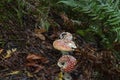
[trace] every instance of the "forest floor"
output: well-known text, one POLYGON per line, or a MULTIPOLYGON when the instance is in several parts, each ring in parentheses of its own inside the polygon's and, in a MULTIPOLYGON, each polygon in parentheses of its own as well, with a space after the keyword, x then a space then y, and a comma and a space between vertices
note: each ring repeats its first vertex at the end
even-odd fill
POLYGON ((9 28, 10 29, 5 29, 3 25, 1 23, 0 28, 0 36, 3 40, 5 46, 1 45, 0 50, 0 80, 63 80, 61 77, 61 73, 60 69, 57 65, 57 63, 58 59, 62 56, 61 52, 53 48, 53 41, 60 38, 59 37, 60 33, 64 32, 65 31, 72 33, 74 37, 73 41, 74 40, 77 46, 77 50, 76 48, 75 51, 69 53, 72 55, 77 59, 77 62, 76 69, 70 73, 73 79, 74 80, 119 80, 120 78, 120 71, 117 66, 119 66, 119 61, 117 61, 113 53, 109 50, 105 50, 98 48, 96 44, 92 43, 88 43, 79 35, 74 32, 72 28, 61 27, 63 25, 62 20, 59 20, 59 17, 55 18, 54 21, 58 21, 61 26, 59 27, 53 26, 49 27, 48 31, 43 28, 32 28, 31 25, 34 24, 34 19, 31 19, 31 17, 24 18, 31 24, 26 25, 28 26, 23 27, 15 26, 15 23, 13 23, 9 24, 14 26, 9 28))

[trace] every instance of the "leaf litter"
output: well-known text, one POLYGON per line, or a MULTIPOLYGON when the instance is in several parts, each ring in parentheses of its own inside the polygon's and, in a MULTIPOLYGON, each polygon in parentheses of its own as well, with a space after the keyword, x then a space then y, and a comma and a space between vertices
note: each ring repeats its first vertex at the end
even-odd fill
MULTIPOLYGON (((51 26, 47 31, 43 29, 33 29, 30 27, 28 27, 24 30, 18 29, 18 27, 10 27, 14 29, 10 29, 6 31, 1 31, 2 36, 6 43, 5 46, 0 48, 0 79, 5 80, 53 80, 63 80, 62 77, 63 76, 59 68, 56 64, 61 55, 60 51, 54 49, 52 45, 53 41, 59 38, 59 34, 64 31, 68 31, 72 33, 74 36, 75 41, 78 47, 75 51, 73 51, 72 55, 77 58, 78 64, 76 65, 76 69, 71 73, 70 73, 73 79, 74 80, 102 80, 102 76, 107 78, 107 80, 119 80, 120 74, 120 70, 119 66, 120 62, 118 61, 110 50, 101 50, 96 47, 95 46, 88 43, 82 38, 80 38, 81 36, 74 33, 74 29, 73 23, 71 23, 71 20, 64 14, 59 15, 61 16, 57 15, 61 18, 60 22, 55 19, 55 15, 54 14, 53 21, 58 25, 53 27, 51 26), (13 35, 18 38, 12 39, 11 36, 13 36, 13 35), (60 25, 64 25, 64 27, 62 26, 57 26, 60 25), (70 23, 73 25, 68 24, 70 23), (70 27, 67 26, 71 25, 70 26, 70 27)), ((34 24, 34 23, 29 22, 31 20, 28 20, 29 25, 30 26, 34 24)))

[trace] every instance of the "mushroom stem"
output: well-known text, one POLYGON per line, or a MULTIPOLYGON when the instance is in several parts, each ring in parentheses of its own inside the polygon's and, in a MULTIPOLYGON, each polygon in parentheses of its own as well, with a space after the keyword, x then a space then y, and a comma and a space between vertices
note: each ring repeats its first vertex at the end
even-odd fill
POLYGON ((61 51, 62 55, 69 55, 69 52, 63 51, 61 51))
POLYGON ((71 73, 64 72, 63 79, 66 80, 72 80, 72 78, 70 74, 71 73))

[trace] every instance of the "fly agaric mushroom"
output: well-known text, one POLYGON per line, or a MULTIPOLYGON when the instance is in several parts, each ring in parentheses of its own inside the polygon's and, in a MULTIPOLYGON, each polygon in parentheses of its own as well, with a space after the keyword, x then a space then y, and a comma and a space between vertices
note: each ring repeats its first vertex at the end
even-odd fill
POLYGON ((61 39, 57 39, 59 40, 55 40, 53 43, 54 48, 61 51, 72 51, 76 48, 77 48, 74 42, 72 41, 61 39))
POLYGON ((72 40, 73 38, 72 34, 68 32, 62 32, 60 35, 60 39, 72 40))
POLYGON ((58 61, 57 65, 60 67, 63 72, 72 72, 70 71, 74 70, 75 66, 77 63, 76 57, 75 59, 73 56, 69 55, 63 55, 58 61))
POLYGON ((53 43, 53 47, 56 49, 61 51, 63 55, 68 54, 69 51, 74 51, 75 48, 77 48, 75 44, 72 40, 72 34, 71 34, 67 32, 64 32, 60 34, 60 39, 54 41, 53 43))

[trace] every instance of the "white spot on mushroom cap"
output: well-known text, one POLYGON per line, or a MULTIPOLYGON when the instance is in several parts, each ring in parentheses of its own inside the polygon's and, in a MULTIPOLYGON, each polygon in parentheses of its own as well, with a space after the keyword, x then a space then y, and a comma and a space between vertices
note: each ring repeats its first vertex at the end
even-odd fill
POLYGON ((72 40, 73 38, 72 34, 68 32, 62 32, 60 35, 60 39, 72 40))
POLYGON ((75 44, 76 43, 69 43, 68 45, 72 48, 74 49, 77 48, 75 44))

